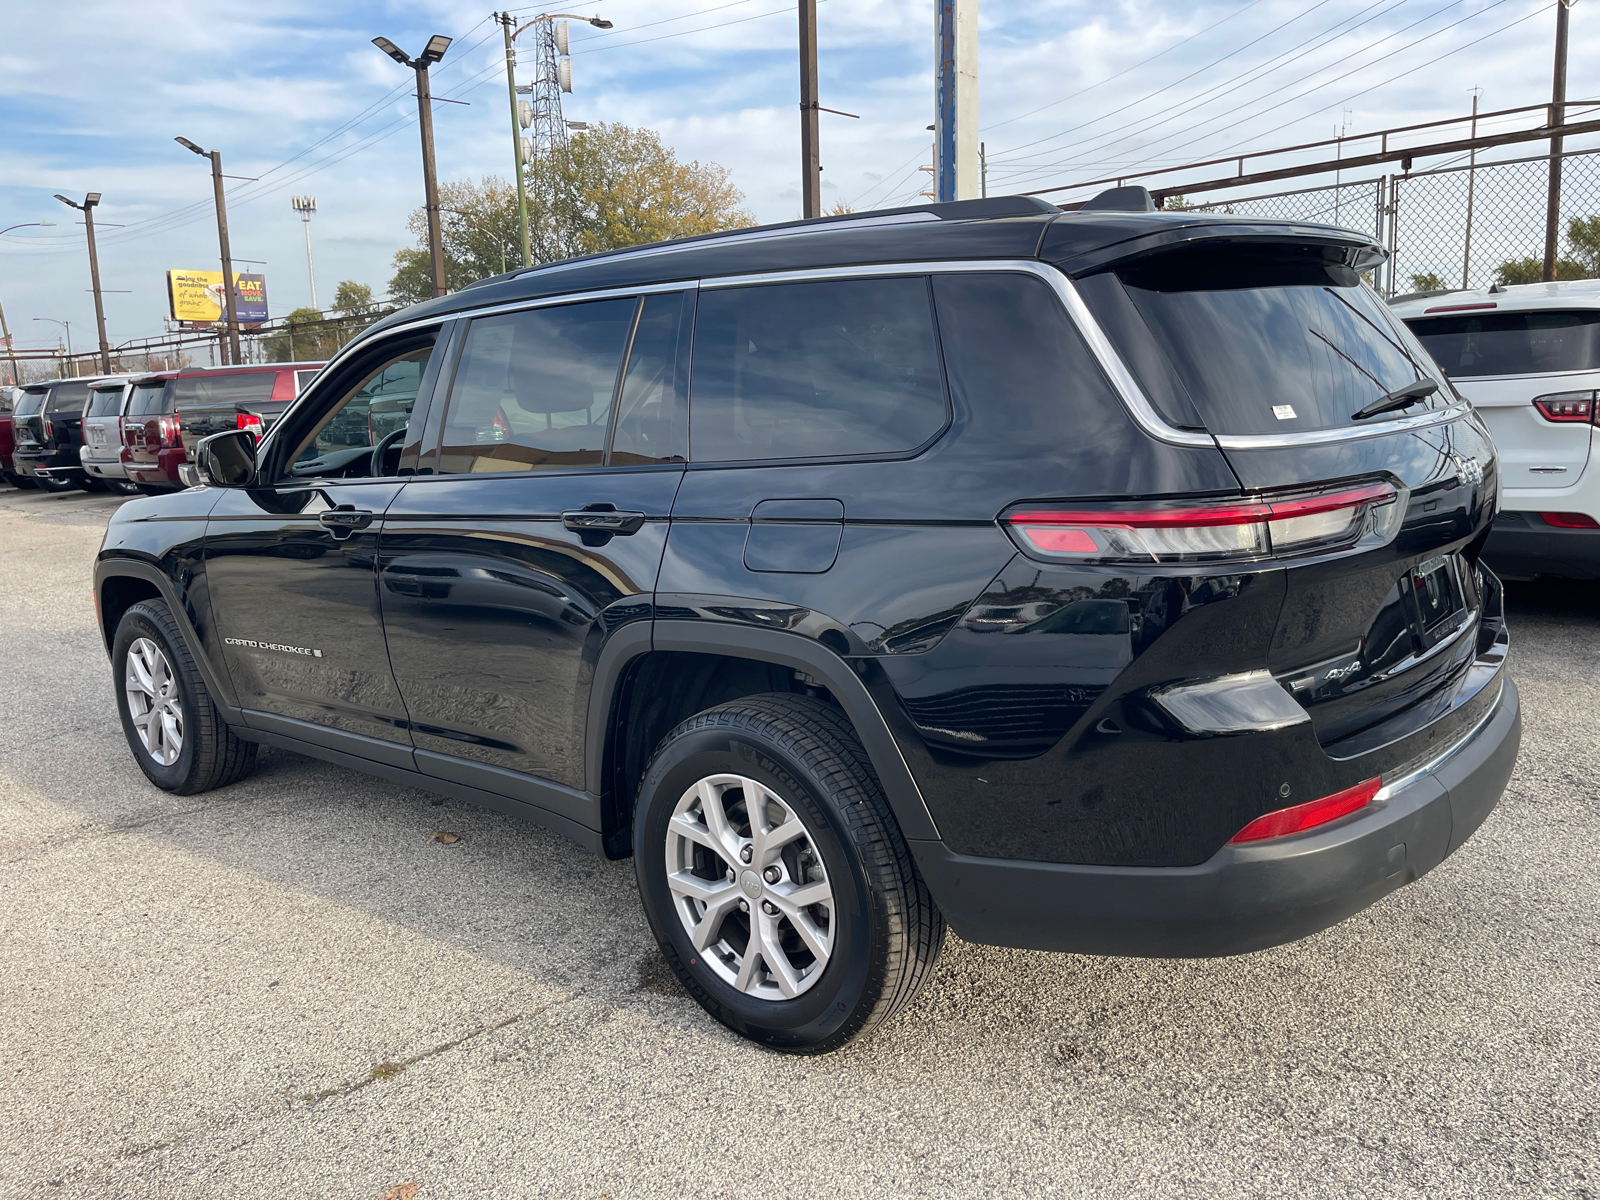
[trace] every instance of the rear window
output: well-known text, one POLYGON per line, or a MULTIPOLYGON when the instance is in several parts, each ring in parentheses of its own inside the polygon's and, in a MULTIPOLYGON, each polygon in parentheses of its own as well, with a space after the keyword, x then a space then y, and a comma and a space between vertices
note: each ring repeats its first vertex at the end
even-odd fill
POLYGON ((698 462, 857 456, 910 451, 943 429, 948 415, 927 278, 912 277, 755 286, 702 291, 698 304, 691 375, 690 458, 698 462))
POLYGON ((88 385, 84 383, 64 383, 56 385, 51 388, 45 410, 46 414, 52 416, 60 414, 73 415, 81 415, 88 399, 88 385))
POLYGON ((135 387, 126 412, 128 416, 148 416, 170 414, 173 410, 173 394, 172 381, 163 381, 150 384, 142 384, 135 387))
POLYGON ((124 388, 120 385, 114 388, 96 389, 91 393, 89 405, 85 413, 85 417, 98 417, 119 415, 124 388))
POLYGON ((1535 374, 1600 369, 1600 310, 1515 312, 1491 312, 1420 318, 1406 322, 1447 374, 1460 377, 1535 374))
MULTIPOLYGON (((1139 319, 1102 322, 1141 382, 1166 410, 1192 406, 1204 427, 1215 434, 1252 435, 1328 429, 1352 425, 1352 415, 1392 391, 1428 378, 1441 385, 1432 397, 1388 416, 1415 414, 1453 402, 1449 386, 1420 343, 1353 269, 1341 261, 1342 250, 1312 246, 1246 248, 1235 245, 1190 248, 1142 258, 1115 270, 1122 304, 1131 304, 1139 319)), ((1098 311, 1109 306, 1103 293, 1114 284, 1101 279, 1099 288, 1084 288, 1085 299, 1098 311)))
POLYGON ((26 391, 21 394, 16 402, 15 416, 24 416, 39 413, 42 407, 45 393, 26 391))
POLYGON ((277 374, 274 370, 241 374, 180 376, 175 382, 176 409, 198 408, 216 405, 247 405, 271 400, 277 374))

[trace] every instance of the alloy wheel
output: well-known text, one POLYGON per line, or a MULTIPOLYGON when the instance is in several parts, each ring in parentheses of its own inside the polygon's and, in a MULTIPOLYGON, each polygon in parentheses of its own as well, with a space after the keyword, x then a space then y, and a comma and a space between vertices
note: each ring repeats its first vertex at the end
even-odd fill
POLYGON ((162 648, 152 639, 140 637, 130 644, 125 658, 124 683, 132 723, 147 753, 160 766, 172 766, 178 759, 182 750, 184 730, 181 696, 177 680, 170 663, 162 648))
POLYGON ((722 980, 751 997, 775 1001, 794 999, 819 980, 833 952, 835 925, 832 888, 816 840, 794 808, 762 783, 740 775, 718 774, 702 778, 681 796, 668 823, 666 845, 667 885, 672 894, 673 906, 695 949, 722 980))

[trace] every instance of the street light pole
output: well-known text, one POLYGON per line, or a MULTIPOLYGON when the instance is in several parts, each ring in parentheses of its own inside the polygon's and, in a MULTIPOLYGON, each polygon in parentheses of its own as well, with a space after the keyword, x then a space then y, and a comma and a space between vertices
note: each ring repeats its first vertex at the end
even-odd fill
POLYGON ((102 371, 107 374, 111 372, 109 344, 106 329, 94 231, 92 210, 101 201, 101 193, 87 193, 84 202, 80 204, 56 193, 55 198, 70 207, 83 213, 85 220, 93 297, 96 315, 101 365, 102 371))
POLYGON ((311 308, 320 311, 316 298, 314 268, 309 228, 311 215, 316 211, 315 196, 295 196, 291 198, 292 208, 302 215, 307 253, 311 308))
POLYGON ((448 291, 438 201, 428 68, 442 59, 452 39, 443 35, 433 35, 427 43, 422 54, 413 60, 386 37, 374 37, 372 42, 397 62, 414 69, 416 76, 425 188, 425 212, 427 224, 434 297, 444 296, 448 291))
MULTIPOLYGON (((3 307, 0 307, 0 337, 3 337, 10 363, 12 385, 19 383, 18 364, 15 354, 15 350, 3 312, 3 307)), ((53 227, 55 223, 47 221, 16 224, 5 229, 0 229, 0 237, 16 229, 28 227, 53 227)))
POLYGON ((70 321, 36 317, 32 320, 53 323, 63 326, 66 332, 66 343, 67 359, 73 370, 73 377, 77 377, 76 366, 72 350, 70 331, 70 321))
POLYGON ((241 361, 239 340, 235 286, 228 232, 220 151, 206 151, 184 137, 176 137, 177 142, 198 155, 210 159, 214 189, 214 201, 218 225, 219 244, 223 278, 224 313, 228 339, 228 361, 236 365, 241 361))

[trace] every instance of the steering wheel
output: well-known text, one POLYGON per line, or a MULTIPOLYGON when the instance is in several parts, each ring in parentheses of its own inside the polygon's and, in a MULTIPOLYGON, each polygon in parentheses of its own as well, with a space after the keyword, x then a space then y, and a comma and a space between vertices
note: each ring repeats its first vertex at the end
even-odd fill
POLYGON ((406 427, 402 426, 384 437, 373 449, 370 460, 369 475, 376 478, 384 477, 384 458, 386 453, 406 432, 406 427))

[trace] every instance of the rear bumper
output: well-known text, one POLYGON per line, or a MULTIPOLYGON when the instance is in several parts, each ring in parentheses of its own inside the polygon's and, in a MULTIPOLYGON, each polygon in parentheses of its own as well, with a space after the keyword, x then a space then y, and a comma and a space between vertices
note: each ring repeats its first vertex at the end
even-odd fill
POLYGON ((82 478, 85 472, 75 456, 75 451, 52 450, 43 452, 19 450, 14 456, 15 472, 22 477, 46 476, 61 479, 82 478))
POLYGON ((1528 577, 1549 574, 1582 580, 1600 579, 1600 529, 1563 529, 1547 525, 1537 512, 1505 511, 1498 515, 1483 553, 1484 559, 1500 577, 1528 577))
POLYGON ((168 447, 159 451, 155 461, 143 460, 130 460, 125 464, 126 477, 137 483, 160 485, 181 486, 178 476, 178 467, 187 460, 183 447, 168 447))
POLYGON ((113 457, 95 457, 81 452, 80 462, 84 470, 90 477, 102 479, 121 480, 127 477, 125 467, 119 456, 113 457))
POLYGON ((1263 843, 1226 846, 1203 865, 1177 868, 1116 868, 984 858, 954 854, 940 842, 911 842, 918 866, 949 923, 966 940, 1021 948, 1117 956, 1208 957, 1250 952, 1296 940, 1338 923, 1436 866, 1478 828, 1501 796, 1515 763, 1521 734, 1520 703, 1515 684, 1507 676, 1499 700, 1482 724, 1442 759, 1360 813, 1318 830, 1263 843))

